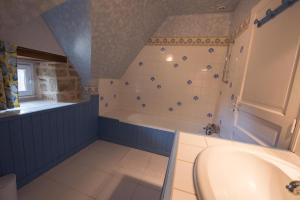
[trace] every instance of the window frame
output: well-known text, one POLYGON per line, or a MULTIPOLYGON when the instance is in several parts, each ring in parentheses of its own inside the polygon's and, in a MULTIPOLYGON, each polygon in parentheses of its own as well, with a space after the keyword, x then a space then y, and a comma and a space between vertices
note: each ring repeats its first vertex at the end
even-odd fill
POLYGON ((29 62, 25 62, 21 61, 23 62, 17 62, 17 70, 22 69, 26 70, 25 71, 25 78, 26 84, 25 86, 27 90, 25 91, 19 91, 18 89, 19 97, 21 98, 34 97, 36 96, 35 85, 34 65, 34 64, 29 62))

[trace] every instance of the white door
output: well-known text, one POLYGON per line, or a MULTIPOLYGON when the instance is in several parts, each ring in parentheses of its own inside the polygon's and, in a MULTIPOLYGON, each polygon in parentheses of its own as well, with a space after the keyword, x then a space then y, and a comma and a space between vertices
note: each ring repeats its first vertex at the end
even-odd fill
POLYGON ((252 11, 250 26, 251 32, 249 49, 246 64, 246 70, 244 76, 239 99, 237 104, 239 108, 235 116, 234 135, 233 137, 267 146, 283 148, 288 149, 292 136, 292 134, 299 111, 300 93, 300 68, 299 64, 300 46, 300 1, 296 3, 259 28, 253 23, 255 19, 260 19, 265 16, 267 9, 275 9, 281 4, 282 0, 262 0, 252 11))

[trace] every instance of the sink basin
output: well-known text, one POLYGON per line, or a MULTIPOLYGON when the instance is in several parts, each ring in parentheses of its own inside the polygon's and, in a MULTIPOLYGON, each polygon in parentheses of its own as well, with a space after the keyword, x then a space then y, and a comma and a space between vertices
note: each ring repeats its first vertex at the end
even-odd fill
POLYGON ((237 147, 230 145, 226 146, 215 146, 209 147, 200 152, 196 160, 194 168, 194 182, 197 195, 200 200, 279 200, 300 199, 300 196, 295 195, 287 190, 285 186, 293 180, 300 180, 300 169, 290 163, 271 155, 258 150, 250 149, 243 147, 237 147))

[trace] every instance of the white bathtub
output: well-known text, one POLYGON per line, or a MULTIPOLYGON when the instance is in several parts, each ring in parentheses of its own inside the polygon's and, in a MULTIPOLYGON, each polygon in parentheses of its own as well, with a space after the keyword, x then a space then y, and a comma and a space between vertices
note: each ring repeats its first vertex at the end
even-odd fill
POLYGON ((106 117, 116 119, 117 119, 122 122, 136 125, 163 130, 175 132, 177 130, 178 130, 191 133, 195 133, 204 134, 204 132, 203 128, 205 124, 197 122, 188 121, 180 119, 177 119, 159 116, 149 115, 151 114, 137 113, 131 112, 129 111, 120 110, 116 111, 112 111, 105 113, 104 113, 99 116, 106 117))

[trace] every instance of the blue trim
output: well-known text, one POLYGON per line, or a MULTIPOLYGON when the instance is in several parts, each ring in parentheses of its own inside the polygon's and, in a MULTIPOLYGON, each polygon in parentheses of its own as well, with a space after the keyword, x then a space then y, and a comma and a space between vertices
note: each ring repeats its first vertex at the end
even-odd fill
POLYGON ((93 142, 98 138, 97 132, 98 128, 98 124, 97 120, 99 103, 98 96, 92 96, 90 101, 80 103, 57 108, 20 115, 11 116, 0 119, 0 176, 12 173, 17 174, 17 185, 20 187, 28 183, 40 175, 72 155, 93 142))
POLYGON ((158 154, 166 156, 170 156, 171 151, 175 134, 172 132, 156 129, 135 125, 121 122, 115 119, 108 118, 102 117, 98 117, 99 127, 99 137, 100 139, 119 144, 158 154))
POLYGON ((163 187, 160 199, 163 200, 170 200, 171 198, 172 187, 174 175, 175 165, 177 152, 178 144, 179 134, 177 131, 174 140, 173 146, 171 154, 169 158, 167 170, 166 175, 164 181, 163 187))

